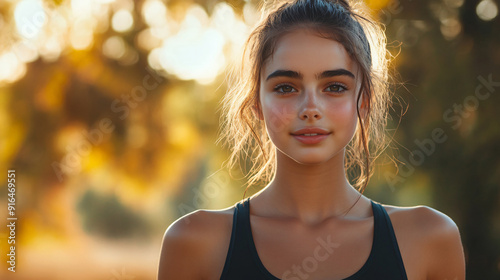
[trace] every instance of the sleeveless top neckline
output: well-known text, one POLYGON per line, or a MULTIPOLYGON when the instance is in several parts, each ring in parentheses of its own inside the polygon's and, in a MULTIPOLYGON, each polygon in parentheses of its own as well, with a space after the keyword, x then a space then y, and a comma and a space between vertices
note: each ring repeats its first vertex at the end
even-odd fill
MULTIPOLYGON (((370 199, 372 208, 374 221, 373 239, 369 257, 360 269, 348 277, 341 280, 382 279, 386 280, 395 279, 407 280, 407 276, 397 242, 390 219, 384 207, 370 199)), ((251 279, 282 280, 270 273, 266 268, 258 255, 251 230, 250 217, 250 197, 245 200, 237 203, 234 212, 231 238, 227 256, 220 280, 235 279, 251 279)), ((292 277, 288 279, 301 279, 292 277)))

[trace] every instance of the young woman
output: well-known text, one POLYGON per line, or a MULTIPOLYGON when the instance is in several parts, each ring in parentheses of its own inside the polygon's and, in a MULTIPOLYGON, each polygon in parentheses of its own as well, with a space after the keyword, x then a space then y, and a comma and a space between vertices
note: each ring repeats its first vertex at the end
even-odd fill
POLYGON ((158 279, 208 279, 263 279, 276 280, 329 279, 363 279, 458 280, 465 279, 464 255, 458 229, 454 222, 444 214, 427 206, 401 207, 380 204, 362 195, 371 174, 372 162, 384 145, 384 129, 390 97, 387 88, 387 56, 384 35, 380 27, 357 8, 342 0, 286 0, 268 13, 252 32, 245 48, 243 66, 239 79, 224 98, 225 136, 234 149, 229 165, 234 165, 246 148, 256 153, 251 181, 270 179, 265 187, 256 194, 222 210, 198 210, 175 221, 167 230, 164 236, 159 265, 158 279), (358 175, 351 186, 347 176, 348 171, 358 175), (254 150, 250 143, 257 143, 254 150))

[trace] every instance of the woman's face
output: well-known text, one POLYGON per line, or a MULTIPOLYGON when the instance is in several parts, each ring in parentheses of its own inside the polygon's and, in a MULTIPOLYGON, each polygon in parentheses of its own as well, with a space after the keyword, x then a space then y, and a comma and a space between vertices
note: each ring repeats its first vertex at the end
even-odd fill
POLYGON ((276 46, 276 51, 263 67, 261 72, 260 95, 260 103, 268 135, 279 151, 298 162, 305 164, 312 164, 324 162, 335 156, 344 156, 344 149, 351 140, 355 132, 357 124, 356 100, 359 89, 359 75, 357 65, 350 58, 343 45, 336 41, 319 37, 313 32, 307 29, 299 29, 282 36, 276 46), (304 135, 296 136, 298 130, 311 127, 320 128, 327 135, 313 136, 304 135))

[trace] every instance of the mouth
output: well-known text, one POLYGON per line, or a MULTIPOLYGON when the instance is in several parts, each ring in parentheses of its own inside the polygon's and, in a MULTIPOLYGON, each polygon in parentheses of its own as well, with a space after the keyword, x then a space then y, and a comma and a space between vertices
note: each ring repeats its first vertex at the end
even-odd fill
POLYGON ((331 131, 321 127, 304 127, 304 128, 291 132, 291 135, 296 136, 301 136, 312 137, 320 135, 326 135, 331 134, 331 131))
POLYGON ((331 133, 326 134, 314 133, 310 133, 306 134, 298 134, 296 135, 292 134, 293 137, 298 141, 304 144, 308 144, 308 145, 312 144, 316 144, 321 142, 328 137, 331 133))
POLYGON ((324 135, 328 135, 332 133, 305 133, 303 134, 290 134, 293 136, 309 136, 307 137, 313 136, 324 135))

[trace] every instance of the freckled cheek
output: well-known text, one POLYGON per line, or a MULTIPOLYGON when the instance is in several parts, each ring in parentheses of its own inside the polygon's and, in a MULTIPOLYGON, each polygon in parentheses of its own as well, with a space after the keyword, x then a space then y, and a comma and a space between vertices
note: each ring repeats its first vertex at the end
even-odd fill
POLYGON ((330 120, 333 120, 335 126, 339 127, 340 126, 355 126, 357 121, 357 115, 356 108, 355 104, 351 103, 352 102, 349 102, 341 104, 337 104, 328 112, 330 120))
POLYGON ((271 102, 264 100, 263 105, 263 113, 268 132, 271 134, 281 132, 290 129, 289 127, 296 115, 294 105, 286 102, 271 102))

